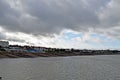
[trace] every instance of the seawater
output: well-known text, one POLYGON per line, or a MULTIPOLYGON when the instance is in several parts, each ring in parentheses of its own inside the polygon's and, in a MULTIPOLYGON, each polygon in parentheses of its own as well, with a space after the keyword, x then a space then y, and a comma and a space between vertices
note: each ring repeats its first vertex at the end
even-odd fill
POLYGON ((2 77, 2 80, 120 80, 120 55, 105 55, 103 56, 86 56, 68 57, 49 57, 45 58, 41 57, 37 58, 25 58, 7 59, 0 59, 0 77, 2 77))

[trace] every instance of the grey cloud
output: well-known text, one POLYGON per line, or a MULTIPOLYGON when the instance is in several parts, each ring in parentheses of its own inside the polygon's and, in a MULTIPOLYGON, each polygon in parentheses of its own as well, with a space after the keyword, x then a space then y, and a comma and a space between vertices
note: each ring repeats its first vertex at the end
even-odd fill
MULTIPOLYGON (((20 8, 16 9, 12 8, 10 4, 9 0, 0 0, 0 24, 2 27, 3 25, 5 29, 12 31, 34 34, 41 35, 47 35, 56 33, 60 33, 62 30, 66 29, 70 29, 78 31, 87 31, 92 28, 96 31, 101 32, 99 29, 104 31, 105 33, 105 29, 114 27, 115 26, 120 26, 120 15, 119 17, 120 12, 118 8, 120 8, 119 3, 120 5, 120 1, 118 0, 14 0, 20 2, 20 4, 16 5, 22 8, 22 12, 20 8)), ((119 31, 119 30, 110 29, 111 31, 114 30, 114 32, 116 31, 115 35, 118 35, 119 31)), ((107 31, 106 33, 108 33, 107 31)))
POLYGON ((15 30, 19 31, 18 28, 19 28, 19 24, 18 20, 20 15, 19 11, 14 10, 8 3, 6 0, 0 0, 0 25, 4 27, 2 28, 5 28, 9 30, 15 30))
POLYGON ((99 22, 97 18, 97 15, 93 11, 86 7, 88 5, 83 5, 83 2, 81 1, 73 0, 75 1, 61 0, 55 0, 51 2, 52 1, 46 0, 47 1, 39 0, 40 1, 36 0, 28 0, 22 3, 26 3, 26 8, 25 8, 28 13, 33 16, 38 18, 39 22, 41 22, 41 21, 45 23, 46 28, 44 29, 48 30, 47 32, 52 29, 56 29, 52 31, 54 31, 58 28, 64 28, 73 29, 77 29, 81 26, 85 26, 92 25, 100 23, 99 22))
POLYGON ((99 12, 100 16, 101 22, 108 26, 115 26, 120 25, 117 23, 120 23, 120 14, 119 16, 120 12, 119 10, 120 8, 120 1, 118 0, 114 1, 116 0, 111 0, 111 2, 103 9, 102 9, 100 13, 99 12))

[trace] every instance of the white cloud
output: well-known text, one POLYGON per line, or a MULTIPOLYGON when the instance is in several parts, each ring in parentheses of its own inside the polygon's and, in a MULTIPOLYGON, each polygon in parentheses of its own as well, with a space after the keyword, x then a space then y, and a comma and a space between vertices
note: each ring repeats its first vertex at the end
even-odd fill
POLYGON ((10 0, 0 0, 0 39, 8 40, 20 43, 22 43, 34 45, 48 46, 55 47, 73 47, 77 48, 88 47, 95 47, 92 45, 88 43, 90 42, 97 43, 99 44, 103 42, 105 42, 98 37, 92 38, 90 34, 93 33, 106 36, 115 39, 120 39, 120 10, 119 12, 120 5, 120 1, 118 0, 68 0, 10 0), (69 37, 64 35, 65 31, 71 32, 75 34, 79 34, 81 33, 84 35, 81 37, 76 37, 69 41, 65 41, 63 37, 69 37))

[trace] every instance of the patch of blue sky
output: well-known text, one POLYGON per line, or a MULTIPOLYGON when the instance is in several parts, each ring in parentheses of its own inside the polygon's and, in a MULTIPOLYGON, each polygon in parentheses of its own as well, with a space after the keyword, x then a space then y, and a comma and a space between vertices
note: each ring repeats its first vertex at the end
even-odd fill
MULTIPOLYGON (((108 37, 108 36, 96 34, 97 33, 93 33, 89 34, 92 39, 91 40, 87 40, 84 42, 90 45, 98 47, 97 48, 105 49, 109 48, 107 49, 120 49, 120 40, 118 39, 113 39, 108 37), (99 39, 100 41, 100 43, 98 42, 99 43, 92 41, 94 39, 99 39)), ((66 32, 62 34, 64 35, 59 38, 63 40, 64 40, 64 41, 69 43, 71 40, 77 37, 82 38, 84 37, 84 34, 80 33, 68 32, 66 32)))
POLYGON ((62 38, 65 40, 70 40, 74 38, 78 37, 82 38, 83 36, 83 34, 81 33, 76 33, 78 34, 71 32, 66 32, 64 33, 62 38))
POLYGON ((103 48, 117 49, 119 48, 120 50, 120 40, 119 39, 115 39, 109 38, 107 36, 95 34, 91 34, 91 37, 94 38, 98 38, 102 40, 103 41, 99 44, 91 42, 89 42, 89 43, 96 46, 96 45, 101 46, 99 45, 103 46, 103 48))
POLYGON ((91 34, 89 35, 93 38, 98 38, 102 40, 108 40, 109 38, 107 36, 103 35, 96 34, 94 33, 95 34, 91 34))
POLYGON ((117 40, 113 39, 115 40, 112 39, 108 41, 105 41, 103 44, 103 45, 108 47, 115 48, 120 48, 120 40, 115 39, 117 40))

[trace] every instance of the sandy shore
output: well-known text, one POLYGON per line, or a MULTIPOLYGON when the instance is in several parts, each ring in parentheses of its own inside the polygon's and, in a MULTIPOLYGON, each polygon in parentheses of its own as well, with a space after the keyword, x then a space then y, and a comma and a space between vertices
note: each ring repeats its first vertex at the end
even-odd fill
POLYGON ((90 53, 86 54, 82 53, 33 53, 19 52, 0 52, 0 58, 29 58, 42 57, 60 57, 64 56, 62 57, 69 56, 79 56, 92 55, 117 55, 115 53, 113 54, 101 54, 103 53, 99 54, 94 54, 90 53))
POLYGON ((33 53, 19 52, 0 52, 0 58, 21 58, 19 57, 28 58, 41 57, 53 57, 66 56, 78 56, 78 54, 68 53, 63 53, 65 54, 61 53, 33 53))

